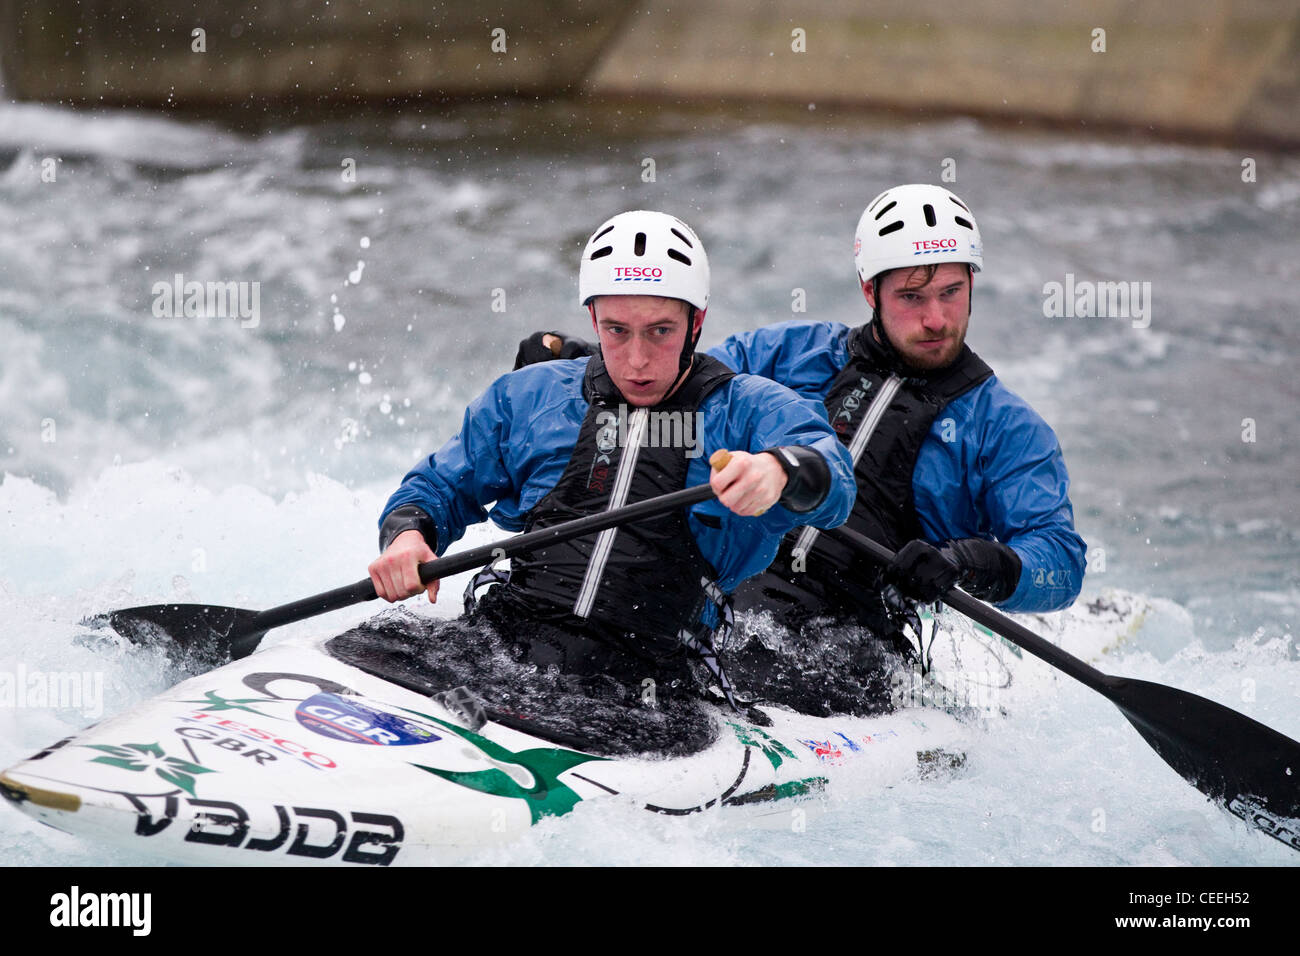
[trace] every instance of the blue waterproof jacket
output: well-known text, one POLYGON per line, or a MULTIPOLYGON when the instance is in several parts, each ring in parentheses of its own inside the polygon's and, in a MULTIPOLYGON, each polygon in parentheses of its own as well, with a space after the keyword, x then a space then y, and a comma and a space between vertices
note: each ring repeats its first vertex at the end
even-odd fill
MULTIPOLYGON (((502 376, 468 406, 460 432, 407 474, 384 508, 379 524, 398 506, 414 504, 430 516, 436 528, 438 553, 462 536, 467 525, 489 519, 506 530, 522 531, 528 514, 556 485, 574 449, 589 405, 582 392, 588 358, 534 364, 502 376)), ((818 508, 798 514, 778 504, 759 517, 739 517, 714 500, 693 506, 687 521, 703 556, 719 574, 715 582, 726 592, 772 563, 784 533, 806 523, 829 529, 846 520, 857 492, 850 457, 816 406, 773 381, 742 373, 716 389, 700 404, 699 455, 691 460, 687 473, 688 487, 709 481, 709 456, 718 449, 758 452, 784 445, 809 445, 821 453, 830 466, 832 486, 818 508)))
MULTIPOLYGON (((915 505, 925 537, 935 545, 955 538, 978 537, 997 540, 1012 547, 1023 562, 1019 586, 1010 598, 998 605, 1005 610, 1025 612, 1057 610, 1069 606, 1079 594, 1084 573, 1086 544, 1074 529, 1073 511, 1068 495, 1069 479, 1054 430, 1022 399, 992 377, 950 403, 934 421, 918 455, 912 478, 915 505)), ((736 371, 768 377, 821 404, 835 378, 849 362, 848 326, 839 323, 788 321, 733 336, 708 352, 736 371)))

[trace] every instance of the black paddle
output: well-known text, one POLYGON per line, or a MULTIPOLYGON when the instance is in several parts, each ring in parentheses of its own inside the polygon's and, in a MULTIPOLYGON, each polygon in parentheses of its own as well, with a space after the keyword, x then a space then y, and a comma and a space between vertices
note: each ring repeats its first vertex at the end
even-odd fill
MULTIPOLYGON (((1064 651, 955 587, 944 596, 943 602, 1110 699, 1148 743, 1173 769, 1224 809, 1300 851, 1300 743, 1244 715, 1206 698, 1156 683, 1107 675, 1064 651)), ((828 532, 885 565, 893 559, 893 551, 860 534, 842 526, 828 532)))
MULTIPOLYGON (((92 626, 110 625, 121 635, 139 644, 169 639, 176 648, 214 666, 250 655, 267 630, 378 597, 370 578, 261 612, 231 607, 190 604, 163 604, 123 609, 102 614, 86 622, 92 626)), ((710 486, 703 484, 520 535, 419 565, 420 580, 425 584, 542 546, 558 543, 709 500, 715 496, 710 486)))

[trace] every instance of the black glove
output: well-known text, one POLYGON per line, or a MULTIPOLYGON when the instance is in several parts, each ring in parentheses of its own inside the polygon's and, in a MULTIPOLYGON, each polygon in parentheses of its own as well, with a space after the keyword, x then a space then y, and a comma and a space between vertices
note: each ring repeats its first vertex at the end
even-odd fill
POLYGON ((944 595, 960 579, 962 569, 945 550, 941 550, 922 540, 915 539, 906 543, 895 555, 885 571, 886 580, 894 585, 906 596, 922 603, 932 603, 944 595))
POLYGON ((999 542, 977 538, 967 538, 949 541, 944 549, 962 568, 961 587, 976 598, 996 603, 1008 599, 1017 590, 1022 570, 1022 563, 1017 553, 1010 547, 999 542))
POLYGON ((886 571, 886 579, 897 586, 903 594, 924 604, 940 599, 954 584, 959 584, 974 597, 993 602, 1003 601, 1010 597, 1018 586, 1021 570, 1021 560, 1013 549, 998 542, 975 538, 953 540, 938 548, 918 539, 909 542, 898 551, 886 571))
POLYGON ((525 366, 559 358, 567 359, 578 358, 595 354, 593 346, 581 339, 562 336, 559 332, 535 332, 520 342, 513 369, 517 370, 525 366), (549 347, 543 344, 543 338, 549 334, 559 340, 559 345, 549 347))

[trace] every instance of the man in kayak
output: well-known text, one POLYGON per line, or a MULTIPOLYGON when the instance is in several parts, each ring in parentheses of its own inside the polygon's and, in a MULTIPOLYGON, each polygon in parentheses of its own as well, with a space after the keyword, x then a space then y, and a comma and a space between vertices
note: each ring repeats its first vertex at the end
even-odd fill
POLYGON ((484 576, 500 581, 454 627, 489 626, 515 656, 538 667, 639 685, 649 677, 661 687, 688 685, 693 661, 708 664, 715 682, 729 689, 712 653, 710 626, 718 622, 715 601, 773 560, 783 535, 802 524, 831 528, 846 519, 855 491, 848 454, 816 407, 769 379, 733 372, 716 359, 694 352, 709 300, 709 266, 701 241, 685 223, 661 212, 633 211, 610 218, 589 240, 580 260, 579 295, 601 344, 601 354, 579 361, 534 365, 502 376, 468 407, 460 432, 407 475, 384 509, 380 524, 381 556, 368 567, 379 597, 395 602, 425 590, 436 601, 439 583, 420 584, 416 566, 443 552, 469 525, 489 518, 507 530, 533 530, 709 481, 718 500, 567 543, 542 547, 513 560, 508 579, 491 569, 484 576), (717 450, 730 450, 729 464, 710 475, 708 460, 717 450))
MULTIPOLYGON (((733 336, 709 353, 735 370, 769 377, 820 403, 854 461, 857 495, 848 526, 899 552, 889 568, 882 568, 811 526, 789 534, 772 568, 742 583, 735 594, 737 607, 769 610, 795 631, 815 619, 823 633, 828 621, 864 625, 880 638, 906 651, 902 628, 914 612, 913 602, 933 602, 956 584, 1008 611, 1047 611, 1067 607, 1078 595, 1084 570, 1085 544, 1074 529, 1066 469, 1055 433, 1030 406, 1000 383, 987 365, 965 345, 974 273, 982 269, 982 244, 974 215, 958 197, 938 186, 915 184, 888 189, 869 203, 858 224, 854 250, 859 283, 873 316, 856 329, 834 322, 790 321, 733 336)), ((518 362, 583 351, 582 343, 537 335, 522 343, 518 362)))

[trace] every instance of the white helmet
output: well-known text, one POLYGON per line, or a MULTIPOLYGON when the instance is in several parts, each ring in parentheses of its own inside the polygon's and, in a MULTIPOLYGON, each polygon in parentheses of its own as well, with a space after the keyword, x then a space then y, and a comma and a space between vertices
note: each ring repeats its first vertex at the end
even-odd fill
POLYGON ((982 269, 982 242, 974 216, 966 205, 946 188, 925 184, 910 184, 893 187, 878 195, 867 207, 860 219, 855 236, 854 253, 859 278, 865 283, 883 272, 898 268, 953 262, 970 264, 974 272, 982 269))
POLYGON ((710 271, 703 245, 693 230, 679 219, 661 212, 637 210, 622 213, 606 221, 590 238, 582 255, 579 277, 579 303, 585 306, 595 297, 605 295, 651 295, 684 300, 702 312, 708 307, 710 271))

